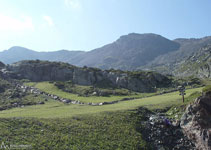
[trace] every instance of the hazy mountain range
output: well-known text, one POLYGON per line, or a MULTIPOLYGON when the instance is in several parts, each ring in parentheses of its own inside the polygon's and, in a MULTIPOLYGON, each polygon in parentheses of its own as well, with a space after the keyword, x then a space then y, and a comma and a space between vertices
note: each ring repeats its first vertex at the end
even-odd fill
POLYGON ((39 52, 22 47, 16 46, 15 46, 11 48, 2 52, 0 52, 0 60, 5 63, 8 64, 9 64, 22 60, 34 60, 38 59, 41 60, 58 61, 62 61, 67 62, 75 57, 85 52, 79 51, 74 51, 62 50, 50 52, 39 52))
POLYGON ((189 58, 197 52, 201 50, 208 45, 211 44, 211 36, 197 39, 193 38, 189 39, 179 38, 174 40, 170 40, 166 38, 159 35, 150 33, 148 34, 142 34, 132 33, 127 35, 122 36, 118 39, 112 43, 106 45, 102 47, 89 51, 74 51, 62 50, 51 52, 38 52, 22 47, 16 46, 2 52, 0 52, 0 61, 8 64, 22 60, 33 60, 38 59, 42 60, 57 61, 67 62, 74 65, 81 66, 97 67, 103 69, 110 69, 110 68, 126 70, 136 70, 140 69, 145 70, 155 70, 159 72, 166 73, 175 73, 175 68, 179 69, 178 65, 185 62, 185 60, 189 58))

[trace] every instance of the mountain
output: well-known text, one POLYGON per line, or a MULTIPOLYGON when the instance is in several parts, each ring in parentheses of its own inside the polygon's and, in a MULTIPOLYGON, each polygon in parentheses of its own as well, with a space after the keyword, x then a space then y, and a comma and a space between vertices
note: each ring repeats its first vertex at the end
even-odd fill
POLYGON ((177 76, 189 76, 194 75, 200 78, 211 78, 211 45, 208 45, 201 48, 197 51, 192 54, 191 56, 186 59, 182 61, 177 65, 175 66, 173 72, 172 70, 172 74, 176 75, 177 76))
POLYGON ((164 54, 174 51, 175 51, 181 46, 177 42, 171 41, 159 35, 153 34, 140 34, 133 33, 123 36, 121 36, 118 40, 112 43, 91 51, 78 56, 71 60, 70 61, 71 64, 74 64, 79 66, 88 65, 86 66, 96 67, 104 69, 108 69, 112 68, 124 70, 135 70, 137 67, 145 65, 153 60, 157 57, 164 54))
POLYGON ((195 74, 192 72, 187 73, 187 71, 183 67, 184 72, 180 72, 181 64, 185 65, 184 61, 186 62, 190 61, 188 59, 194 55, 198 56, 196 53, 200 51, 205 47, 210 44, 211 46, 211 36, 195 39, 197 38, 184 39, 186 38, 179 38, 174 40, 170 40, 166 38, 159 35, 150 33, 144 34, 130 33, 130 34, 122 36, 114 42, 93 50, 85 52, 83 51, 71 51, 63 50, 52 52, 38 52, 28 49, 21 47, 13 47, 0 53, 0 61, 8 64, 22 60, 33 60, 37 59, 41 60, 58 61, 66 62, 78 66, 82 66, 95 67, 103 69, 112 69, 110 68, 125 70, 152 70, 164 74, 171 74, 179 76, 195 74))
POLYGON ((198 51, 205 46, 206 46, 209 44, 211 44, 211 36, 209 36, 207 37, 195 39, 191 38, 192 39, 186 39, 182 38, 174 40, 176 42, 180 44, 180 46, 178 50, 162 55, 159 56, 152 61, 147 64, 147 65, 139 67, 138 69, 148 70, 152 70, 168 74, 172 74, 172 73, 182 62, 190 57, 196 52, 198 51))
POLYGON ((58 61, 68 62, 69 60, 78 55, 84 53, 83 51, 72 51, 62 50, 51 52, 37 52, 23 47, 15 46, 9 49, 2 52, 0 52, 0 60, 6 64, 10 64, 18 61, 25 60, 34 60, 38 59, 41 60, 58 61))

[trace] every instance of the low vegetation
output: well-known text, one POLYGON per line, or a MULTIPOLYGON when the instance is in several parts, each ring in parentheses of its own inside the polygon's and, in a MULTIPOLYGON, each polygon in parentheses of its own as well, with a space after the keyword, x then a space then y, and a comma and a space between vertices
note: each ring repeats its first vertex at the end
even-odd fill
POLYGON ((6 92, 5 91, 5 90, 13 86, 7 81, 0 78, 0 93, 6 92))
POLYGON ((141 116, 136 114, 136 110, 132 111, 104 113, 99 115, 97 114, 93 115, 79 116, 71 118, 61 119, 46 119, 18 118, 0 119, 0 128, 1 126, 0 135, 0 142, 4 142, 5 145, 9 145, 13 144, 18 145, 27 145, 29 148, 42 150, 47 149, 59 149, 63 150, 65 149, 78 150, 80 149, 85 150, 94 149, 92 150, 108 149, 106 150, 115 149, 127 150, 132 149, 149 149, 140 132, 136 130, 137 121, 141 116))
POLYGON ((86 96, 84 97, 93 96, 121 96, 134 95, 138 93, 134 92, 133 92, 127 89, 119 88, 102 88, 98 86, 85 86, 74 84, 70 81, 65 82, 59 81, 55 82, 52 82, 54 85, 63 91, 79 95, 80 96, 86 96))
POLYGON ((206 86, 202 89, 203 94, 204 93, 211 92, 211 85, 208 85, 206 86))
POLYGON ((47 99, 48 101, 48 98, 44 96, 40 95, 31 94, 31 93, 24 91, 24 92, 21 90, 15 87, 14 85, 7 81, 2 79, 0 79, 0 110, 4 110, 13 108, 18 107, 24 107, 30 105, 44 104, 47 99))

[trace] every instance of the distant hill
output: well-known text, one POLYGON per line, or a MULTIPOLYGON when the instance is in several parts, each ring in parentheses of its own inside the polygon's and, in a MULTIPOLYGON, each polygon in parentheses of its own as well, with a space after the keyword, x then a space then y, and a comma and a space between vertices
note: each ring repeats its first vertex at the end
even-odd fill
POLYGON ((81 51, 72 51, 62 50, 51 52, 37 52, 23 47, 15 46, 9 49, 2 52, 0 52, 0 61, 4 62, 6 64, 10 64, 18 61, 25 60, 34 60, 38 59, 41 60, 58 61, 67 62, 74 57, 85 52, 81 51))

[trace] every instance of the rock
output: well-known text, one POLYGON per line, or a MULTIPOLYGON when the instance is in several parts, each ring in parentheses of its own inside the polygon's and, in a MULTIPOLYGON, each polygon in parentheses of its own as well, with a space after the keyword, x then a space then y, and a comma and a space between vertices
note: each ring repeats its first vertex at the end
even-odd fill
POLYGON ((46 104, 43 102, 38 102, 38 104, 46 104))
POLYGON ((183 128, 184 132, 188 137, 190 139, 195 143, 197 149, 202 150, 211 150, 211 95, 208 93, 203 96, 196 99, 193 104, 191 104, 187 107, 185 112, 182 117, 181 120, 180 126, 183 128))
POLYGON ((93 92, 92 95, 95 96, 97 95, 97 92, 93 92))
POLYGON ((162 146, 157 148, 159 149, 157 150, 167 150, 162 146))
MULTIPOLYGON (((125 88, 133 91, 142 92, 151 92, 155 90, 154 86, 155 87, 164 87, 168 85, 172 81, 168 77, 154 72, 143 72, 145 71, 135 73, 131 72, 125 72, 121 71, 109 70, 104 71, 99 69, 91 68, 83 68, 77 67, 66 63, 54 62, 42 61, 36 60, 38 61, 21 61, 13 64, 6 67, 6 71, 11 73, 7 75, 16 79, 26 79, 37 82, 38 81, 67 81, 71 80, 73 83, 81 85, 88 85, 88 86, 97 84, 100 85, 109 85, 115 87, 125 88)), ((101 93, 102 96, 107 93, 101 93)))
POLYGON ((60 97, 57 96, 53 96, 52 98, 56 100, 60 97))
POLYGON ((73 104, 77 104, 77 102, 75 101, 70 102, 73 104))
POLYGON ((97 104, 100 106, 104 104, 102 103, 97 104))
POLYGON ((180 121, 178 120, 175 121, 171 124, 176 127, 180 126, 180 121))
POLYGON ((66 99, 61 101, 64 103, 70 103, 71 101, 72 100, 68 100, 66 99))
MULTIPOLYGON (((154 114, 146 115, 148 119, 144 122, 141 123, 143 128, 142 133, 143 137, 152 147, 152 149, 160 150, 158 149, 170 150, 175 149, 190 150, 194 149, 194 147, 191 142, 191 141, 189 141, 183 133, 181 128, 179 127, 181 126, 175 126, 171 124, 167 127, 165 124, 165 119, 167 119, 165 115, 162 113, 158 113, 154 114)), ((174 122, 176 121, 169 119, 168 118, 169 121, 174 122)))

